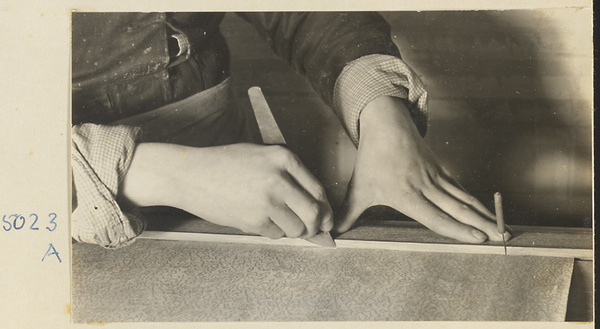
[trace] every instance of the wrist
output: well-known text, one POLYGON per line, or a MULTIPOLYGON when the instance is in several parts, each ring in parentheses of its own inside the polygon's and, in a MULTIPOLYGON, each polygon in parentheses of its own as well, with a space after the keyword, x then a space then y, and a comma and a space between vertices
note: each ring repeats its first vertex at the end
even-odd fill
POLYGON ((359 119, 359 124, 360 140, 383 139, 388 140, 394 137, 409 137, 419 133, 411 117, 410 112, 403 99, 391 96, 380 96, 367 104, 361 112, 359 119))
POLYGON ((166 206, 179 207, 179 203, 181 199, 178 195, 179 191, 177 182, 178 180, 177 174, 182 171, 178 167, 177 157, 181 154, 181 146, 169 144, 153 143, 141 143, 136 146, 131 164, 121 184, 120 196, 133 205, 141 207, 150 206, 166 206))

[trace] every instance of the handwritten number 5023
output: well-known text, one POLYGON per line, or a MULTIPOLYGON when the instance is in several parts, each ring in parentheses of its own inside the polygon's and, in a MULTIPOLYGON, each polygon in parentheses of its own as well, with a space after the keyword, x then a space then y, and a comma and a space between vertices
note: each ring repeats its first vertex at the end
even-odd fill
MULTIPOLYGON (((4 214, 2 220, 3 224, 2 227, 4 231, 11 231, 12 229, 16 230, 20 230, 24 228, 26 223, 26 219, 24 216, 17 214, 13 214, 8 216, 4 214)), ((53 232, 57 227, 56 221, 57 216, 54 212, 47 215, 49 220, 48 226, 46 226, 46 230, 53 232)), ((28 216, 28 217, 32 222, 29 227, 29 230, 39 231, 39 227, 36 226, 39 219, 37 214, 33 213, 28 216)))

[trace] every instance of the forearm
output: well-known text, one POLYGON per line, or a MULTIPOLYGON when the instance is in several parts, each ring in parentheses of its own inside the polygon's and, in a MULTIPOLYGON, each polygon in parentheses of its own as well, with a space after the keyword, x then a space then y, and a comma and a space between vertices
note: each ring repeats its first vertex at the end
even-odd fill
POLYGON ((388 145, 391 140, 397 140, 401 141, 410 138, 419 137, 419 133, 415 124, 412 119, 410 112, 404 100, 396 97, 388 96, 380 96, 367 104, 361 112, 359 122, 359 128, 361 139, 360 144, 368 142, 375 142, 379 145, 388 145))
MULTIPOLYGON (((192 148, 179 145, 160 143, 141 143, 136 146, 130 167, 123 180, 120 191, 120 197, 135 206, 141 207, 154 206, 169 206, 179 208, 183 208, 184 204, 181 190, 184 185, 182 181, 182 173, 186 172, 185 161, 180 161, 185 159, 190 155, 185 151, 192 148)), ((196 149, 196 152, 201 152, 203 149, 196 149)))
POLYGON ((419 77, 407 64, 398 58, 391 56, 374 55, 363 57, 352 62, 341 73, 335 86, 334 95, 334 108, 352 141, 357 145, 360 139, 358 125, 359 117, 362 111, 369 103, 382 96, 391 96, 403 99, 409 111, 411 118, 421 135, 425 135, 427 124, 427 94, 419 77))
POLYGON ((365 13, 351 12, 285 12, 251 13, 247 12, 238 14, 254 25, 258 31, 267 41, 275 53, 285 60, 298 72, 306 76, 316 90, 328 104, 332 105, 333 90, 336 80, 343 68, 352 61, 361 57, 372 54, 386 54, 399 57, 399 53, 390 36, 390 26, 379 14, 372 12, 365 13))
POLYGON ((293 12, 291 13, 238 13, 245 19, 252 23, 263 37, 268 41, 272 49, 300 73, 304 74, 327 103, 332 106, 354 144, 358 145, 359 135, 357 125, 359 114, 367 103, 379 96, 393 96, 407 99, 412 119, 416 124, 422 136, 426 133, 426 103, 427 95, 417 74, 400 59, 400 54, 390 35, 390 26, 378 13, 313 13, 293 12))

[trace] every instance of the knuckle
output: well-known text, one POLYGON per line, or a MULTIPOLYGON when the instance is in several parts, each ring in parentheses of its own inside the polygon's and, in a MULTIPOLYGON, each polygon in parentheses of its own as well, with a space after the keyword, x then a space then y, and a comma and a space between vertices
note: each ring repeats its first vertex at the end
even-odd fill
MULTIPOLYGON (((282 178, 281 176, 277 174, 272 174, 274 175, 269 175, 263 179, 262 183, 264 188, 266 192, 272 192, 278 188, 282 186, 283 182, 282 183, 282 178)), ((268 203, 270 203, 271 199, 269 197, 268 203)))
POLYGON ((447 235, 449 228, 448 224, 447 226, 449 220, 452 220, 449 216, 445 215, 437 215, 433 220, 428 227, 429 228, 436 233, 443 235, 447 235))
POLYGON ((262 179, 262 183, 267 187, 271 187, 278 184, 278 177, 275 175, 268 175, 262 179))
POLYGON ((462 214, 467 213, 471 211, 471 207, 470 206, 466 204, 461 204, 459 208, 459 212, 462 214))
POLYGON ((474 205, 478 200, 473 196, 469 195, 467 199, 467 204, 472 205, 474 205))
POLYGON ((435 231, 445 226, 446 223, 448 219, 448 216, 444 214, 432 214, 431 216, 427 216, 422 218, 420 222, 432 230, 435 231))
POLYGON ((312 206, 308 213, 308 218, 305 219, 305 223, 306 231, 301 233, 305 233, 310 236, 314 235, 317 231, 319 227, 320 221, 320 211, 317 206, 314 209, 312 206))
POLYGON ((289 172, 293 172, 297 171, 300 166, 300 162, 297 159, 293 154, 291 154, 288 159, 286 159, 283 165, 284 165, 286 170, 289 172))
POLYGON ((278 163, 283 165, 287 165, 294 160, 294 157, 292 153, 286 148, 282 146, 278 145, 275 145, 271 146, 273 156, 278 163))
POLYGON ((321 212, 320 207, 317 203, 311 203, 307 209, 306 208, 307 219, 309 223, 314 223, 318 221, 321 212))
POLYGON ((270 221, 270 217, 273 213, 273 209, 276 208, 276 203, 270 195, 266 195, 261 198, 257 200, 255 204, 251 211, 252 213, 248 215, 250 221, 254 223, 258 223, 265 219, 270 221))
POLYGON ((445 214, 438 214, 435 219, 436 219, 436 222, 440 223, 444 223, 449 221, 452 220, 453 220, 449 215, 445 214))
POLYGON ((326 193, 323 187, 319 184, 314 187, 314 191, 315 195, 314 195, 317 200, 326 200, 326 193))
POLYGON ((469 205, 465 204, 461 204, 456 212, 456 216, 455 216, 458 220, 463 222, 470 219, 474 213, 472 208, 469 205))

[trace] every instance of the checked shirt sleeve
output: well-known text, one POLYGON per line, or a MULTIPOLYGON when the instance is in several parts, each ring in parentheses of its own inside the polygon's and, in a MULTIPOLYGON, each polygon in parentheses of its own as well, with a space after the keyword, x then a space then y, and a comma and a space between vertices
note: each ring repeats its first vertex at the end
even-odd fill
POLYGON ((359 117, 362 110, 369 102, 380 96, 392 96, 405 99, 410 110, 413 120, 422 136, 426 134, 427 122, 427 93, 419 77, 407 64, 397 57, 386 55, 375 54, 361 57, 349 63, 338 77, 334 88, 333 107, 354 144, 359 145, 359 117))
POLYGON ((76 241, 98 244, 106 248, 116 248, 130 244, 144 230, 144 222, 136 216, 124 213, 116 200, 120 184, 130 165, 135 147, 135 141, 139 133, 139 128, 124 126, 109 126, 90 124, 81 124, 73 127, 72 138, 72 159, 74 190, 76 194, 76 208, 72 214, 72 236, 76 241))

